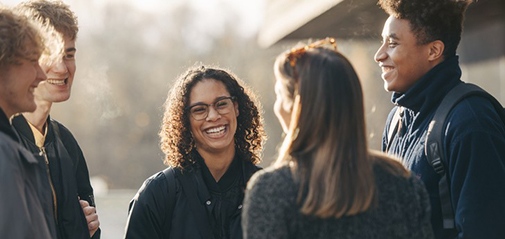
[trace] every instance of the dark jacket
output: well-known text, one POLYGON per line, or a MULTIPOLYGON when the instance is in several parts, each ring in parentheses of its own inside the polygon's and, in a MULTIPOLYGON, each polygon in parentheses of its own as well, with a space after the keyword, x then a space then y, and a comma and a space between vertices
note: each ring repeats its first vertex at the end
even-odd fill
MULTIPOLYGON (((76 140, 68 129, 58 122, 53 120, 48 117, 47 122, 47 135, 44 143, 44 147, 49 163, 49 168, 51 180, 56 194, 57 210, 57 233, 59 239, 83 238, 89 239, 89 232, 86 220, 78 199, 86 200, 91 206, 95 206, 93 191, 90 183, 88 169, 82 152, 76 140)), ((36 146, 33 133, 25 118, 21 114, 12 120, 12 124, 19 134, 22 142, 33 154, 40 154, 41 150, 36 146)), ((96 239, 100 237, 100 229, 91 238, 96 239)), ((47 169, 44 158, 41 164, 47 169)))
POLYGON ((48 179, 44 171, 40 170, 38 160, 18 142, 18 138, 4 113, 0 108, 0 201, 2 205, 0 207, 0 237, 5 238, 28 239, 36 238, 49 239, 56 235, 54 222, 52 219, 53 215, 51 210, 45 211, 44 209, 51 205, 51 195, 42 193, 49 190, 49 184, 44 184, 39 178, 45 178, 46 183, 48 179))
POLYGON ((196 164, 181 174, 180 169, 175 169, 176 190, 175 201, 172 215, 170 215, 169 200, 169 184, 163 172, 157 173, 146 180, 130 204, 125 239, 177 239, 181 238, 190 239, 226 239, 230 238, 237 239, 242 237, 240 217, 245 186, 251 175, 259 169, 251 163, 243 160, 240 156, 236 156, 232 164, 220 181, 216 183, 202 160, 197 160, 196 164), (191 189, 183 187, 185 179, 191 189), (195 199, 197 205, 192 204, 190 197, 195 199))
MULTIPOLYGON (((442 226, 442 219, 438 184, 440 177, 429 164, 424 151, 424 147, 428 125, 434 115, 434 111, 446 94, 460 82, 461 75, 457 55, 437 65, 424 76, 404 94, 394 93, 392 99, 395 104, 405 107, 401 128, 391 142, 389 153, 402 157, 406 166, 414 172, 424 183, 430 196, 432 208, 432 225, 437 238, 505 238, 505 129, 501 120, 490 102, 484 98, 477 96, 468 97, 457 104, 448 116, 444 130, 443 146, 445 150, 447 162, 446 169, 448 175, 451 199, 455 214, 455 221, 458 235, 445 235, 442 226)), ((388 132, 393 113, 389 114, 383 137, 383 149, 386 149, 388 132)))

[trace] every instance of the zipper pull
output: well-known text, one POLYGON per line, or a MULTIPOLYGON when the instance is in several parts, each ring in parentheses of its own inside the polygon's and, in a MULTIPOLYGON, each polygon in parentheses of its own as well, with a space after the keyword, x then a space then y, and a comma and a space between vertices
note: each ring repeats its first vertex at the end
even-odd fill
POLYGON ((47 155, 44 147, 40 147, 39 150, 40 148, 39 156, 43 156, 47 165, 49 165, 49 163, 47 155))

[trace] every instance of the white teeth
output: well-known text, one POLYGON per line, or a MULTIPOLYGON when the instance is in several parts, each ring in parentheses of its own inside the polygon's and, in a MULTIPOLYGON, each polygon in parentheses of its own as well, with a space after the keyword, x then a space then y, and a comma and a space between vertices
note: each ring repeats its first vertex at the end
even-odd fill
POLYGON ((50 84, 57 85, 65 85, 65 80, 63 79, 64 80, 51 79, 47 79, 46 82, 50 84))
POLYGON ((206 130, 206 133, 210 133, 208 134, 214 133, 218 133, 225 130, 225 126, 223 126, 219 127, 213 128, 206 130))
POLYGON ((382 71, 384 72, 388 72, 392 70, 394 68, 390 67, 382 67, 382 71))

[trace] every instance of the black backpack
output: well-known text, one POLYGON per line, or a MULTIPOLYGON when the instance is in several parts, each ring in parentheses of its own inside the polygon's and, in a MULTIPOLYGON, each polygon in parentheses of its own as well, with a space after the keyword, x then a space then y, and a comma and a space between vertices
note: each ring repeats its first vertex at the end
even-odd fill
MULTIPOLYGON (((455 105, 465 98, 471 96, 480 96, 486 98, 491 102, 505 125, 505 110, 499 102, 490 94, 478 86, 470 83, 461 83, 449 91, 435 111, 435 114, 429 125, 425 143, 425 152, 429 164, 434 168, 435 172, 441 176, 439 183, 439 191, 443 220, 443 225, 444 229, 455 230, 454 213, 450 197, 449 183, 445 169, 446 162, 444 149, 442 145, 442 140, 444 136, 444 129, 446 125, 445 121, 450 112, 455 105)), ((390 128, 388 136, 388 149, 394 135, 398 130, 398 123, 403 113, 403 109, 399 107, 396 111, 391 122, 390 126, 395 128, 390 128)))

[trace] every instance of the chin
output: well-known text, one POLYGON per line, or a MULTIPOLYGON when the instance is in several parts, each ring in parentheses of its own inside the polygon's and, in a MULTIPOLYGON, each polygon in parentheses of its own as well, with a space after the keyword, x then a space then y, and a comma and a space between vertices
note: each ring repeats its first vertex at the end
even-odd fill
POLYGON ((59 96, 58 98, 58 96, 53 99, 52 102, 55 103, 63 102, 67 101, 70 97, 70 95, 66 95, 64 96, 59 96))
POLYGON ((19 111, 21 112, 17 112, 15 115, 18 113, 27 112, 32 112, 36 110, 36 105, 34 104, 32 105, 27 105, 26 107, 22 107, 24 108, 19 111))

